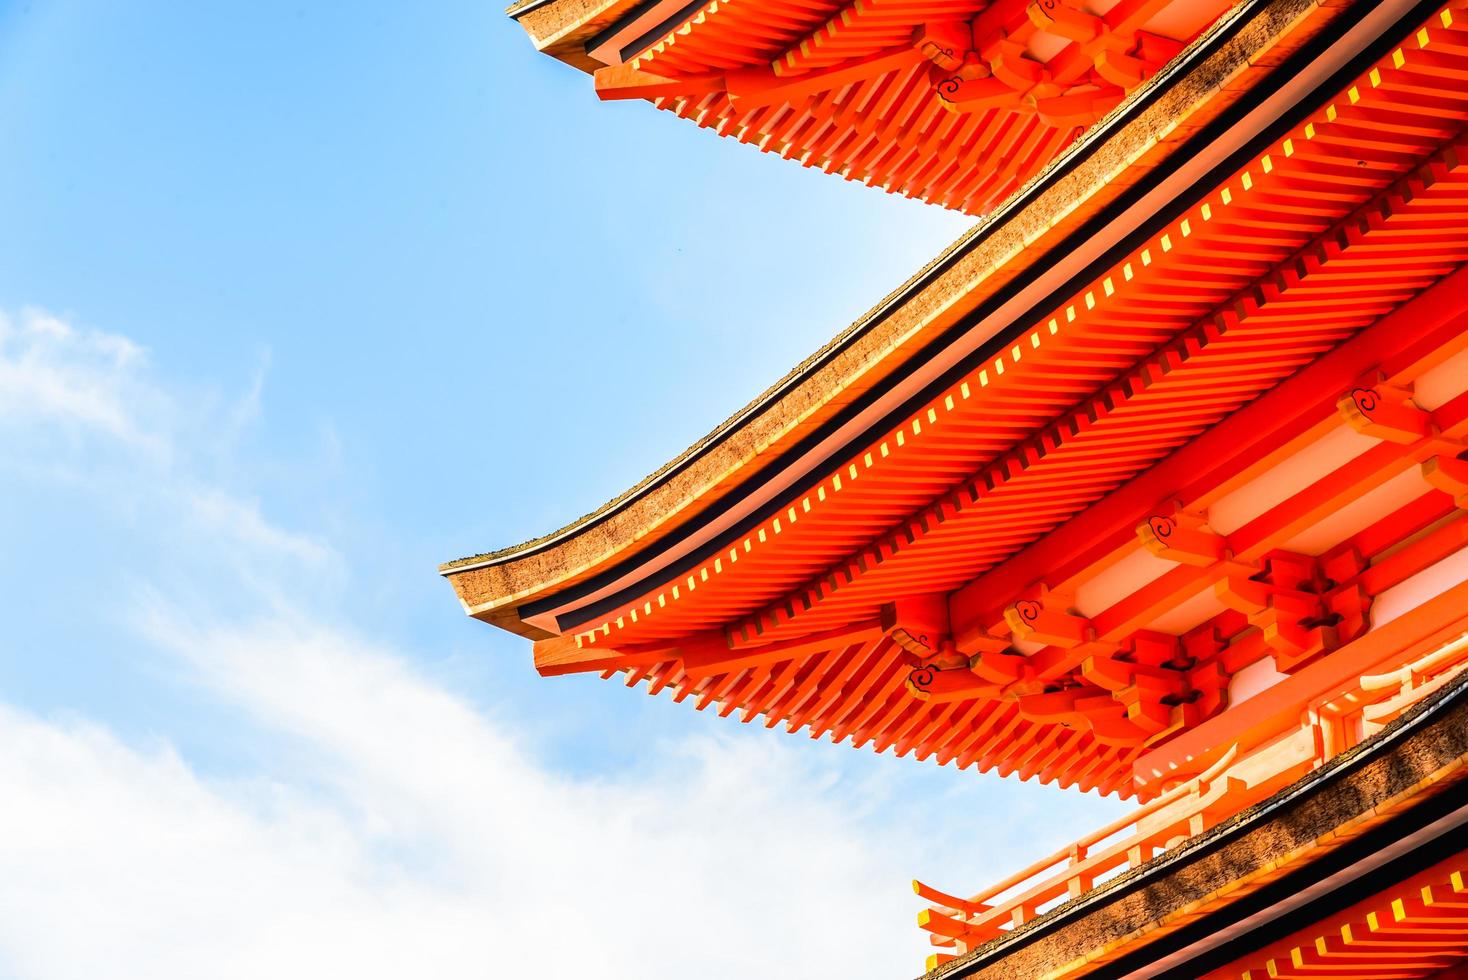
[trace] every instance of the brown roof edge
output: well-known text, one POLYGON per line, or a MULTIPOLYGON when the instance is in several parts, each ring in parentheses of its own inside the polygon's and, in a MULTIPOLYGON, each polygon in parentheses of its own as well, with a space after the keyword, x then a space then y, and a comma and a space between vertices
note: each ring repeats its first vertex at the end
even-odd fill
POLYGON ((907 357, 991 298, 1164 161, 1191 136, 1240 99, 1272 67, 1330 23, 1346 8, 1335 0, 1249 0, 1205 33, 1173 66, 1136 93, 1002 206, 874 308, 735 416, 629 491, 561 530, 509 548, 448 562, 441 567, 470 613, 527 636, 545 636, 542 631, 522 626, 507 609, 585 578, 615 561, 650 546, 740 480, 745 480, 805 432, 837 411, 854 388, 864 389, 900 368, 907 357))
POLYGON ((641 0, 521 0, 505 10, 526 32, 536 49, 589 74, 604 65, 586 54, 586 42, 609 27, 638 5, 641 0))
POLYGON ((1379 733, 1333 759, 1280 792, 1138 868, 1124 874, 927 974, 919 980, 999 980, 1019 976, 1086 976, 1103 968, 1187 928, 1197 929, 1208 916, 1259 891, 1326 854, 1451 789, 1461 790, 1468 771, 1468 674, 1431 695, 1379 733))

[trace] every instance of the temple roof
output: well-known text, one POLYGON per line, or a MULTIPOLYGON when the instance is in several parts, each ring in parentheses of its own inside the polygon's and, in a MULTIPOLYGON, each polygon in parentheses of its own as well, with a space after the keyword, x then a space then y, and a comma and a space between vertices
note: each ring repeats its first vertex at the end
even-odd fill
POLYGON ((1364 618, 1373 600, 1415 602, 1412 579, 1464 543, 1439 440, 1468 434, 1464 326, 1454 319, 1468 246, 1456 230, 1468 211, 1464 24, 1450 5, 1426 23, 1389 6, 1342 7, 1278 0, 1243 7, 1120 115, 867 318, 679 460, 608 508, 547 540, 444 567, 470 614, 536 638, 535 663, 544 674, 597 670, 704 707, 903 754, 1118 793, 1155 792, 1146 763, 1174 776, 1207 753, 1166 754, 1219 709, 1234 677, 1271 651, 1288 671, 1336 648, 1372 665, 1382 656, 1364 618), (1299 630, 1268 624, 1274 594, 1320 607, 1299 630))
POLYGON ((555 0, 510 8, 540 49, 595 75, 596 92, 604 99, 640 98, 705 128, 811 167, 969 213, 984 214, 1039 171, 1078 135, 1120 105, 1228 8, 1226 0, 994 0, 937 0, 917 5, 901 0, 654 0, 589 4, 581 0, 555 0))
POLYGON ((1299 782, 1139 868, 1099 884, 1082 896, 928 973, 930 980, 1001 980, 1017 976, 1198 977, 1215 980, 1255 977, 1430 977, 1468 956, 1468 897, 1463 880, 1468 864, 1461 837, 1468 791, 1463 777, 1468 751, 1468 686, 1460 674, 1453 685, 1431 696, 1389 728, 1301 778, 1299 782), (1423 945, 1421 931, 1440 941, 1423 945))
MULTIPOLYGON (((962 330, 973 343, 1020 329, 1000 306, 1043 274, 1050 280, 1082 264, 1074 257, 1096 252, 1120 236, 1110 229, 1131 188, 1163 171, 1173 158, 1218 117, 1242 101, 1251 82, 1335 20, 1338 9, 1301 0, 1246 4, 1167 71, 1143 86, 1127 108, 1088 132, 1019 192, 765 392, 641 482, 589 514, 557 530, 522 543, 445 562, 443 572, 486 571, 484 584, 465 600, 471 613, 481 616, 566 584, 603 565, 608 556, 623 557, 649 544, 709 500, 723 497, 733 486, 725 474, 751 475, 800 435, 834 415, 857 393, 905 366, 929 344, 962 330), (1055 253, 1073 256, 1061 269, 1043 267, 1044 258, 1055 253)), ((497 623, 533 638, 545 634, 533 626, 499 616, 497 623)))

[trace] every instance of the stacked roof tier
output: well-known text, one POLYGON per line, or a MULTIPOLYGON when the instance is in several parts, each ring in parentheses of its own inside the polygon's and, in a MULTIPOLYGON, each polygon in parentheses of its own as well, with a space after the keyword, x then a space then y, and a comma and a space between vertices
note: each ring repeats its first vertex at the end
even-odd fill
POLYGON ((569 0, 511 8, 540 47, 595 74, 596 91, 604 99, 642 99, 716 133, 845 178, 977 215, 989 211, 1161 69, 1228 8, 1223 0, 899 0, 711 0, 686 6, 680 1, 611 4, 597 9, 569 0))

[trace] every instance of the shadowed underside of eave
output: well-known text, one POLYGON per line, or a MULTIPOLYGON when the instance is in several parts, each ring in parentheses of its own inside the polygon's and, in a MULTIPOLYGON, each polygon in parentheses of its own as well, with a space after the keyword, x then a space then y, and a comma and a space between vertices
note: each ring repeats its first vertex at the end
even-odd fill
POLYGON ((683 5, 667 0, 662 3, 546 6, 520 11, 520 21, 540 49, 592 73, 602 99, 642 99, 706 130, 828 174, 974 215, 985 215, 1138 89, 1229 8, 1228 0, 1046 0, 939 0, 917 7, 899 0, 750 0, 683 5))
MULTIPOLYGON (((1265 656, 1308 658, 1320 651, 1291 653, 1214 595, 1237 589, 1225 552, 1251 583, 1269 579, 1268 555, 1396 476, 1411 477, 1409 491, 1346 527, 1336 525, 1296 564, 1316 568, 1338 616, 1355 615, 1329 642, 1360 636, 1369 602, 1461 545, 1462 521, 1453 522, 1451 495, 1407 472, 1437 451, 1409 431, 1363 458, 1323 466, 1309 492, 1285 497, 1201 538, 1209 547, 1154 569, 1132 532, 1163 499, 1183 517, 1243 484, 1267 459, 1290 459, 1346 423, 1336 416, 1342 398, 1367 375, 1405 391, 1462 351, 1452 302, 1468 243, 1441 231, 1462 212, 1468 102, 1451 80, 1468 72, 1462 23, 1447 17, 1396 52, 1374 46, 1258 146, 1223 164, 1144 235, 1038 307, 1024 334, 969 364, 896 415, 893 430, 869 429, 814 471, 819 483, 771 496, 772 510, 731 542, 691 545, 692 564, 670 570, 630 557, 630 585, 602 596, 564 581, 528 605, 501 605, 560 638, 535 650, 541 672, 606 671, 695 705, 875 748, 1105 791, 1131 792, 1131 765, 1142 748, 1208 718, 1221 703, 1191 697, 1265 656), (1139 703, 1096 659, 1141 649, 1184 643, 1187 685, 1153 705, 1139 703), (941 683, 919 678, 926 621, 901 611, 926 596, 941 597, 943 626, 967 664, 937 663, 941 683), (1111 566, 1152 569, 1142 580, 1123 574, 1097 593, 1111 566), (1052 554, 1038 570, 1020 559, 1031 551, 1052 554), (1391 127, 1364 141, 1361 126, 1386 121, 1391 127), (1205 600, 1184 624, 1167 617, 1205 600), (1078 600, 1078 587, 1111 598, 1078 600), (1397 542, 1426 534, 1405 553, 1397 542)), ((1458 439, 1468 422, 1461 386, 1404 412, 1423 430, 1458 439)), ((745 479, 740 497, 762 493, 762 481, 745 479)), ((473 610, 493 622, 497 608, 473 610)))

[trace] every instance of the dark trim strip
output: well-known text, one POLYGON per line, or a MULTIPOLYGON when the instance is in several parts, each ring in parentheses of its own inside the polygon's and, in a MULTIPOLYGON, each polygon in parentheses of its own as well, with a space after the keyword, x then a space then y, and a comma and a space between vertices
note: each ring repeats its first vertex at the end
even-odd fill
POLYGON ((522 16, 530 12, 557 1, 555 0, 529 0, 529 2, 515 5, 506 10, 506 14, 512 19, 517 20, 522 16))
POLYGON ((623 63, 629 61, 692 16, 705 5, 706 0, 692 0, 677 12, 620 49, 618 55, 623 63))
MULTIPOLYGON (((1279 905, 1303 890, 1349 868, 1468 806, 1468 783, 1460 782, 1389 823, 1355 838, 1295 872, 1269 884, 1212 916, 1186 926, 1090 975, 1095 980, 1118 980, 1231 924, 1279 905)), ((1387 889, 1463 851, 1468 844, 1458 827, 1444 829, 1438 836, 1306 904, 1271 919, 1245 937, 1221 944, 1182 964, 1155 974, 1153 980, 1194 980, 1206 972, 1248 955, 1387 889)))
MULTIPOLYGON (((1012 344, 1043 310, 1049 310, 1099 275, 1186 210, 1316 108, 1318 103, 1337 91, 1399 43, 1404 23, 1410 30, 1440 4, 1440 0, 1423 0, 1338 70, 1195 184, 1196 192, 1176 199, 1067 281, 1013 319, 1013 323, 832 455, 832 459, 849 456, 870 439, 869 432, 891 428, 975 367, 1012 344)), ((885 379, 763 469, 757 479, 766 481, 789 466, 881 396, 910 371, 928 361, 1032 282, 1045 266, 1043 257, 989 300, 907 360, 907 370, 885 379)), ((1345 34, 1379 4, 1379 0, 1356 4, 1293 54, 1262 82, 1174 152, 1174 159, 1187 159, 1209 146, 1345 34)), ((672 581, 698 565, 707 555, 726 547, 819 482, 819 471, 759 509, 714 540, 652 575, 605 597, 556 617, 557 629, 566 633, 635 599, 649 589, 646 580, 672 581)), ((1170 170, 1159 166, 1045 254, 1064 254, 1070 241, 1092 237, 1168 177, 1170 170)), ((520 607, 521 619, 543 614, 593 593, 633 571, 644 559, 638 554, 570 588, 520 607)), ((738 497, 737 489, 655 546, 663 548, 687 537, 727 510, 738 497)), ((1215 42, 1219 46, 1251 19, 1241 16, 1215 42)), ((955 263, 962 255, 955 251, 943 264, 955 263)), ((1212 51, 1198 51, 1200 58, 1212 51)))
MULTIPOLYGON (((1246 0, 1228 14, 1224 27, 1205 44, 1165 67, 1161 77, 1141 98, 1110 119, 1088 131, 1058 159, 1058 163, 989 214, 954 244, 944 256, 885 300, 848 333, 817 356, 800 373, 790 376, 717 430, 703 444, 643 486, 591 518, 522 550, 507 551, 496 558, 447 563, 442 570, 445 575, 472 568, 502 564, 553 546, 560 541, 593 528, 682 471, 713 450, 730 433, 775 402, 836 355, 869 332, 889 313, 905 304, 1005 225, 1007 217, 1025 208, 1034 199, 1091 157, 1117 129, 1123 128, 1167 91, 1179 75, 1228 42, 1255 13, 1273 0, 1246 0)), ((1106 221, 1125 207, 1105 209, 1106 221)), ((1094 225, 1105 224, 1105 220, 1089 222, 1077 235, 1094 225)), ((1133 196, 1126 196, 1127 206, 1134 202, 1133 196)), ((1367 7, 1374 7, 1379 0, 1371 0, 1367 7)))
MULTIPOLYGON (((976 958, 943 968, 936 974, 944 980, 961 980, 1048 936, 1097 908, 1123 898, 1279 816, 1311 796, 1387 754, 1413 734, 1437 724, 1463 723, 1451 716, 1468 698, 1467 674, 1457 684, 1434 693, 1377 736, 1305 776, 1271 798, 1141 869, 1137 875, 1119 879, 1113 887, 1101 886, 1073 904, 1060 907, 1032 928, 981 951, 976 958)), ((1314 861, 1209 916, 1158 939, 1139 950, 1087 976, 1117 980, 1281 901, 1418 831, 1468 803, 1468 779, 1460 782, 1314 861)), ((1273 927, 1255 930, 1244 949, 1231 944, 1225 962, 1264 946, 1339 909, 1333 909, 1305 922, 1295 917, 1293 926, 1276 936, 1273 927), (1252 946, 1254 935, 1262 938, 1252 946)), ((1181 980, 1201 975, 1190 963, 1160 975, 1181 980)), ((1426 861, 1424 868, 1465 847, 1462 834, 1444 834, 1455 843, 1448 853, 1426 861)), ((1320 898, 1307 906, 1327 910, 1330 901, 1320 898)), ((1338 907, 1345 908, 1366 896, 1360 895, 1338 907)), ((1194 958, 1201 963, 1211 952, 1194 958)), ((1422 869, 1407 871, 1405 878, 1422 869)), ((1406 867, 1397 860, 1391 866, 1406 867)))
MULTIPOLYGON (((629 61, 694 14, 705 5, 706 0, 692 0, 674 13, 618 50, 618 58, 623 63, 629 61)), ((587 40, 582 49, 589 55, 594 50, 658 6, 661 0, 645 0, 629 10, 608 27, 587 40)))

